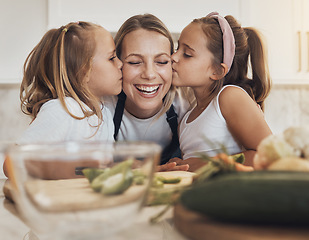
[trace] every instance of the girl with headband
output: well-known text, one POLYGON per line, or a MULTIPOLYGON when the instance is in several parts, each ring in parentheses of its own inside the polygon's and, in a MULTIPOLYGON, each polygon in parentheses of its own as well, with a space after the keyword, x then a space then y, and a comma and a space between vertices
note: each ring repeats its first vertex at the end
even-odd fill
POLYGON ((179 141, 184 160, 172 159, 170 161, 189 163, 191 172, 205 163, 198 159, 201 152, 211 157, 216 156, 223 145, 229 154, 244 153, 246 165, 253 166, 253 159, 258 145, 264 138, 272 133, 263 116, 263 104, 270 91, 271 85, 266 56, 261 39, 257 31, 251 28, 242 28, 233 16, 222 17, 216 13, 211 13, 205 17, 193 20, 181 33, 177 52, 172 55, 173 79, 173 86, 186 87, 195 94, 195 106, 184 117, 179 127, 179 141), (250 65, 252 70, 252 77, 247 73, 250 65))

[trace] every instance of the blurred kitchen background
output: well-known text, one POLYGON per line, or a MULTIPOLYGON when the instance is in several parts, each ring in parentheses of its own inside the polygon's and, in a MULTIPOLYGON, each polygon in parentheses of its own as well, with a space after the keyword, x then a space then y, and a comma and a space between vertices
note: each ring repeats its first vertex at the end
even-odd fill
POLYGON ((309 124, 309 0, 303 0, 165 0, 148 1, 142 0, 118 1, 110 0, 0 0, 0 135, 0 142, 14 142, 30 122, 30 118, 21 112, 19 98, 19 88, 22 77, 23 64, 28 54, 48 29, 66 24, 71 21, 77 21, 81 20, 90 21, 100 24, 110 31, 115 32, 126 19, 135 14, 152 13, 162 20, 174 35, 176 41, 180 31, 193 19, 207 15, 210 11, 216 11, 225 16, 230 14, 237 18, 244 26, 250 26, 258 28, 264 35, 268 48, 268 52, 270 71, 273 81, 273 87, 270 95, 266 102, 265 117, 274 133, 280 133, 289 126, 309 124))

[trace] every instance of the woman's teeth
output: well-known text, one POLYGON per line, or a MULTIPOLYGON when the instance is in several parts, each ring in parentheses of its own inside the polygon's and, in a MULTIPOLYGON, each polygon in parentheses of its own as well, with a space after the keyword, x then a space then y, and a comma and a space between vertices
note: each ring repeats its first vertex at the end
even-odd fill
POLYGON ((155 86, 149 86, 139 85, 135 85, 135 86, 137 89, 145 94, 153 94, 158 91, 159 87, 160 87, 159 85, 155 86))

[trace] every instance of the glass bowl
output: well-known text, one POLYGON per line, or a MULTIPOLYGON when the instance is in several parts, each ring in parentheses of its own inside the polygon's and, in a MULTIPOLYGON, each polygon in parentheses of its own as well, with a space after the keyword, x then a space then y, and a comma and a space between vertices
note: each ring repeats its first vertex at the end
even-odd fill
POLYGON ((17 209, 23 220, 40 239, 101 239, 129 226, 133 223, 145 200, 155 167, 159 160, 161 152, 161 147, 155 143, 145 142, 126 142, 110 144, 104 143, 64 142, 55 144, 43 144, 12 146, 8 149, 8 169, 13 199, 16 204, 17 209))

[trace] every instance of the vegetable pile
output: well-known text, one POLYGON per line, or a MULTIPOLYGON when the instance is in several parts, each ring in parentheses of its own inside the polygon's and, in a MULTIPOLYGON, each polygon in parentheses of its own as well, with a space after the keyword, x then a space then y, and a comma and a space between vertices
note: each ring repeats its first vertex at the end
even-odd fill
MULTIPOLYGON (((83 174, 88 180, 92 189, 96 192, 100 192, 104 195, 116 195, 124 193, 129 188, 134 185, 142 185, 146 184, 147 175, 140 169, 131 169, 135 159, 130 158, 120 163, 119 163, 111 168, 99 169, 101 168, 86 168, 82 170, 83 174)), ((151 189, 160 189, 164 187, 164 184, 178 184, 182 179, 178 177, 174 178, 165 178, 161 176, 154 176, 152 180, 151 189)))
POLYGON ((264 139, 259 145, 254 160, 254 166, 256 170, 268 170, 291 171, 309 171, 309 128, 305 127, 290 127, 284 131, 282 135, 271 135, 264 139))
POLYGON ((180 197, 180 203, 188 209, 203 214, 214 220, 246 223, 296 225, 309 224, 309 196, 308 192, 309 180, 309 129, 305 127, 290 127, 284 131, 281 135, 271 135, 263 140, 257 148, 257 153, 254 159, 254 164, 257 171, 245 172, 238 172, 233 164, 228 164, 227 157, 219 153, 219 160, 213 159, 204 167, 198 175, 196 180, 189 189, 183 192, 180 197))

